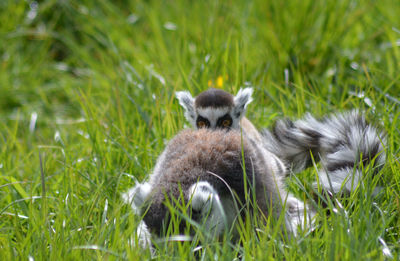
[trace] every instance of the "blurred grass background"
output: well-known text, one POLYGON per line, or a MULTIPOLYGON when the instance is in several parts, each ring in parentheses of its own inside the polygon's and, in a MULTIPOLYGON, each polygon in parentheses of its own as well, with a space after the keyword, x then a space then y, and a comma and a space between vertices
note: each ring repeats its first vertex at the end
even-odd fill
MULTIPOLYGON (((299 240, 282 239, 268 233, 242 240, 236 247, 216 244, 206 255, 206 259, 232 259, 239 254, 246 259, 377 259, 398 259, 400 250, 400 173, 399 169, 400 125, 400 2, 396 0, 324 1, 303 0, 205 1, 51 0, 35 1, 1 0, 0 5, 0 254, 1 260, 22 259, 126 259, 149 258, 149 253, 129 244, 138 221, 120 199, 120 194, 132 185, 135 179, 142 180, 151 170, 166 141, 186 125, 182 110, 174 97, 175 90, 190 90, 194 95, 211 86, 220 87, 235 94, 240 87, 250 85, 255 88, 254 101, 250 106, 247 114, 257 127, 268 127, 279 117, 301 117, 306 111, 321 116, 327 113, 357 108, 365 112, 369 120, 382 125, 388 134, 388 162, 379 181, 386 187, 375 199, 368 188, 356 192, 345 206, 342 215, 329 215, 321 209, 319 219, 322 224, 316 232, 305 235, 299 240)), ((173 260, 193 258, 193 247, 188 242, 182 245, 172 244, 157 256, 173 260)), ((306 186, 316 173, 312 168, 298 177, 306 186)))

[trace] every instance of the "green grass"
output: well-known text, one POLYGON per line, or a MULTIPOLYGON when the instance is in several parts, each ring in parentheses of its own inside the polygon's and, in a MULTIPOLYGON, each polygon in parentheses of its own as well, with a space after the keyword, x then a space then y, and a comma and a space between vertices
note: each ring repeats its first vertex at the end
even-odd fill
MULTIPOLYGON (((198 93, 217 83, 217 77, 223 76, 223 89, 234 92, 247 83, 255 87, 255 96, 247 114, 257 127, 268 127, 279 117, 300 117, 307 111, 319 116, 332 112, 358 108, 365 111, 368 119, 383 126, 388 133, 387 164, 378 177, 372 178, 366 169, 366 187, 360 187, 351 195, 325 209, 318 207, 317 230, 290 240, 270 223, 255 231, 253 223, 243 224, 240 243, 232 245, 227 241, 206 243, 200 255, 207 259, 231 260, 242 255, 244 260, 297 259, 322 260, 386 260, 383 252, 385 243, 396 261, 400 258, 400 94, 400 2, 396 0, 324 1, 305 0, 301 1, 260 0, 250 1, 179 1, 42 0, 37 7, 31 1, 2 0, 0 4, 0 260, 33 259, 38 260, 125 259, 136 260, 149 258, 150 254, 130 244, 139 220, 121 200, 120 194, 149 173, 167 140, 187 125, 174 94, 177 89, 198 93), (378 184, 385 187, 376 197, 372 197, 372 188, 378 184)), ((158 247, 157 255, 160 259, 183 260, 195 258, 193 242, 170 242, 158 247)), ((307 199, 311 181, 315 179, 316 169, 311 168, 290 181, 289 187, 300 197, 307 199)))

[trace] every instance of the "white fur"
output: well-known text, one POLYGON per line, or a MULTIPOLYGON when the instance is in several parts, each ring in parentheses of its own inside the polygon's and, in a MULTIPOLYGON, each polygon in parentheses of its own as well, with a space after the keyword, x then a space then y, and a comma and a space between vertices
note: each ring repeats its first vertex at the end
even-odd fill
POLYGON ((253 88, 243 88, 245 89, 240 89, 237 94, 234 98, 234 102, 235 106, 234 111, 234 115, 239 114, 239 118, 243 117, 244 114, 248 105, 249 104, 253 101, 252 96, 253 92, 253 88))
POLYGON ((146 182, 144 183, 137 183, 134 187, 130 189, 126 192, 121 195, 123 200, 126 204, 130 204, 133 210, 137 215, 141 215, 141 209, 146 200, 150 194, 152 189, 150 184, 146 182))
POLYGON ((225 230, 231 228, 237 213, 234 206, 234 203, 231 197, 220 198, 218 194, 212 186, 208 182, 202 181, 192 185, 189 190, 190 194, 191 202, 192 209, 201 213, 202 222, 206 230, 211 232, 215 235, 222 235, 225 230))
POLYGON ((176 96, 179 101, 180 105, 185 109, 185 118, 193 125, 191 126, 196 126, 196 118, 194 104, 194 99, 191 94, 187 91, 178 91, 180 92, 176 92, 176 96))
MULTIPOLYGON (((149 183, 145 182, 146 183, 137 183, 134 187, 130 189, 126 192, 121 195, 122 199, 126 204, 130 204, 133 210, 136 215, 142 215, 141 211, 144 204, 146 200, 150 194, 152 189, 149 183)), ((142 219, 136 229, 136 234, 138 242, 138 245, 144 249, 149 249, 153 257, 155 251, 152 246, 151 239, 151 234, 147 226, 142 219)), ((133 246, 135 246, 135 241, 132 241, 133 246)))
POLYGON ((136 234, 138 239, 138 242, 139 246, 145 249, 149 248, 153 252, 151 240, 151 234, 149 231, 147 225, 143 222, 145 221, 140 221, 140 222, 136 230, 136 234))
POLYGON ((325 171, 320 171, 318 174, 320 183, 322 187, 336 194, 341 192, 348 191, 354 191, 357 186, 361 181, 362 174, 360 170, 346 169, 342 169, 333 172, 329 172, 329 174, 325 171))
POLYGON ((306 205, 301 201, 293 196, 294 195, 289 194, 287 198, 285 207, 286 207, 285 217, 286 227, 287 231, 291 233, 296 236, 299 228, 303 229, 301 230, 313 229, 313 225, 314 219, 313 219, 316 213, 310 206, 306 205))

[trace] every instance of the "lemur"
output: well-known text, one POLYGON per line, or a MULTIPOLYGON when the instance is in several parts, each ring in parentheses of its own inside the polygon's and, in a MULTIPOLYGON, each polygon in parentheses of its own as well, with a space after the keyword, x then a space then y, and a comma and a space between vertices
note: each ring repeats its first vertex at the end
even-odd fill
POLYGON ((352 192, 362 179, 360 165, 373 163, 377 166, 383 166, 385 159, 384 149, 386 141, 385 134, 367 122, 361 114, 355 111, 333 115, 319 121, 309 114, 297 121, 278 120, 272 130, 264 129, 261 136, 256 128, 248 121, 250 125, 246 125, 244 115, 247 106, 251 101, 252 89, 246 88, 234 96, 221 90, 211 89, 198 95, 195 99, 187 92, 176 93, 180 103, 185 109, 185 116, 197 130, 184 130, 171 140, 159 158, 153 172, 145 183, 140 183, 123 195, 124 200, 130 203, 137 214, 145 216, 138 229, 139 241, 145 246, 150 246, 150 235, 161 235, 162 229, 168 222, 168 210, 164 204, 166 196, 178 199, 182 192, 185 201, 191 203, 192 217, 198 222, 203 222, 207 228, 215 230, 215 234, 220 235, 224 232, 226 227, 231 227, 236 217, 241 215, 240 211, 234 207, 237 202, 229 193, 232 189, 238 196, 241 203, 245 194, 243 187, 248 184, 255 188, 257 202, 264 215, 272 214, 276 217, 284 213, 288 230, 295 234, 296 228, 299 224, 310 224, 314 211, 285 191, 283 179, 288 176, 289 170, 296 173, 311 165, 311 152, 315 160, 321 160, 322 169, 318 172, 320 186, 333 193, 352 192), (243 169, 249 178, 243 180, 243 169), (246 135, 241 136, 240 125, 246 135), (288 210, 281 211, 285 203, 288 210), (272 203, 270 208, 267 203, 272 203), (241 164, 244 160, 245 166, 241 164))
POLYGON ((283 119, 278 120, 272 129, 263 129, 260 133, 244 115, 248 104, 253 100, 251 96, 253 92, 252 88, 240 89, 236 97, 220 89, 210 89, 201 93, 195 98, 188 92, 177 92, 176 95, 180 103, 185 108, 185 117, 196 128, 206 127, 211 129, 222 128, 228 128, 239 129, 239 125, 249 137, 263 143, 272 154, 281 159, 291 172, 297 173, 311 166, 311 152, 315 161, 321 160, 322 167, 318 172, 320 185, 325 189, 333 193, 344 192, 351 192, 363 177, 359 166, 361 156, 364 166, 373 160, 377 170, 385 161, 385 154, 384 149, 386 142, 385 134, 376 127, 368 123, 363 115, 356 111, 334 114, 319 121, 309 113, 302 119, 294 121, 283 119))
MULTIPOLYGON (((123 199, 130 204, 136 214, 143 216, 143 220, 138 229, 139 242, 145 247, 151 247, 150 235, 157 237, 163 235, 163 231, 168 225, 170 216, 165 201, 176 202, 182 197, 186 204, 190 204, 190 216, 196 222, 205 226, 206 230, 218 237, 232 228, 237 218, 246 216, 243 212, 243 207, 246 202, 246 192, 251 199, 255 196, 257 209, 261 210, 261 215, 278 217, 283 214, 287 231, 291 234, 295 234, 298 226, 310 225, 314 211, 286 191, 283 181, 286 171, 281 161, 273 155, 257 142, 242 135, 239 130, 235 129, 228 131, 221 129, 212 130, 205 128, 197 130, 186 129, 177 134, 168 144, 158 159, 154 169, 145 182, 137 184, 123 195, 123 199)), ((185 231, 185 222, 181 223, 180 232, 185 231)), ((247 203, 251 207, 255 207, 251 203, 247 203)))

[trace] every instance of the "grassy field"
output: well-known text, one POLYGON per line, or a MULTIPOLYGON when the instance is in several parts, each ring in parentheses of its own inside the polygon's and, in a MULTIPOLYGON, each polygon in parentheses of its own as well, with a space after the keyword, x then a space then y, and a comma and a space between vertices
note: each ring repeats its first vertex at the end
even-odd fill
MULTIPOLYGON (((232 245, 229 241, 209 242, 196 252, 196 242, 170 242, 160 245, 155 257, 161 260, 184 260, 196 258, 230 260, 240 256, 245 260, 295 259, 324 260, 399 260, 400 251, 400 2, 396 0, 325 1, 303 0, 206 1, 48 0, 37 1, 1 0, 0 5, 0 260, 72 260, 113 259, 146 260, 151 254, 130 244, 139 220, 122 201, 119 195, 149 173, 167 141, 187 125, 174 94, 178 90, 189 90, 195 94, 212 86, 235 92, 246 84, 255 87, 254 101, 249 107, 247 115, 258 128, 270 127, 275 119, 283 117, 297 118, 308 112, 321 116, 327 113, 358 108, 366 113, 368 119, 382 126, 388 132, 387 165, 375 178, 366 169, 367 183, 340 203, 317 209, 316 230, 290 239, 268 223, 255 231, 253 222, 243 228, 240 242, 232 245), (376 197, 371 196, 375 185, 385 186, 376 197)), ((288 181, 288 187, 301 198, 308 199, 308 189, 316 174, 316 168, 311 168, 288 181)))

